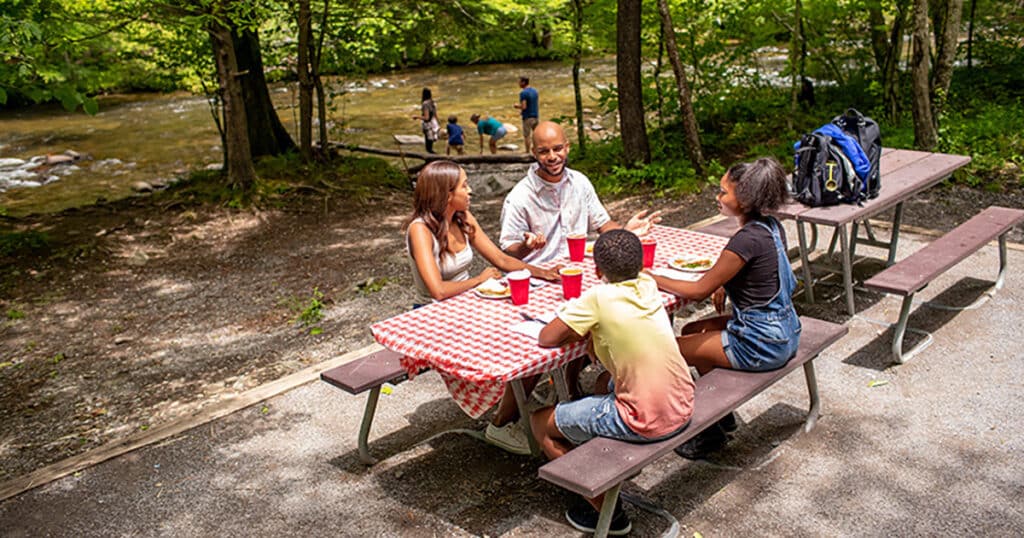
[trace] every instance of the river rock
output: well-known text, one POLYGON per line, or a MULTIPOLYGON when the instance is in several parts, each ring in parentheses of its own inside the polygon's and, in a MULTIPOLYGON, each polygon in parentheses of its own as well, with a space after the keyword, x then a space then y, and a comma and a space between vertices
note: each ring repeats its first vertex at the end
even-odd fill
POLYGON ((51 154, 46 156, 45 164, 50 165, 60 165, 69 164, 74 162, 75 158, 71 156, 62 154, 54 155, 51 154))
POLYGON ((593 131, 600 131, 604 130, 604 127, 600 124, 596 123, 589 125, 589 128, 593 131))
POLYGON ((517 151, 519 148, 519 146, 515 144, 504 144, 497 146, 498 149, 510 151, 517 151))
POLYGON ((0 158, 0 169, 13 168, 19 167, 27 163, 24 159, 11 158, 0 158))
POLYGON ((224 164, 220 163, 211 163, 204 166, 204 170, 213 171, 221 170, 224 164))
POLYGON ((109 159, 105 159, 97 161, 90 167, 94 170, 103 170, 122 165, 123 163, 120 159, 114 158, 109 159))
POLYGON ((155 189, 152 185, 144 181, 136 181, 131 184, 132 190, 138 193, 144 193, 151 192, 155 189))

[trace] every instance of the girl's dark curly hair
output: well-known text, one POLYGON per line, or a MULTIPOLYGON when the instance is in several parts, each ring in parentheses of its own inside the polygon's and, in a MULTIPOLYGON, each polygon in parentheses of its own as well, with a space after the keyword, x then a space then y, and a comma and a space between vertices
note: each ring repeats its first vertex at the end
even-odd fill
POLYGON ((769 157, 764 157, 749 163, 742 163, 732 166, 727 173, 727 180, 735 185, 735 195, 740 205, 747 214, 753 216, 763 215, 777 208, 789 199, 789 195, 787 183, 787 174, 778 161, 769 157))

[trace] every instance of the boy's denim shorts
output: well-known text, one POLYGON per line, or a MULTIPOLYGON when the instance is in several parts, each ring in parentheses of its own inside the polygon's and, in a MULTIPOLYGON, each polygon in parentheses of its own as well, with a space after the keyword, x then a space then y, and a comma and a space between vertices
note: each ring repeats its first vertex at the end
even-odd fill
POLYGON ((646 443, 658 441, 675 435, 689 424, 687 423, 674 432, 655 438, 644 437, 632 431, 621 418, 615 404, 614 383, 609 381, 610 393, 605 395, 592 395, 575 401, 559 403, 555 408, 555 424, 564 437, 575 445, 579 445, 595 437, 604 437, 637 443, 646 443))

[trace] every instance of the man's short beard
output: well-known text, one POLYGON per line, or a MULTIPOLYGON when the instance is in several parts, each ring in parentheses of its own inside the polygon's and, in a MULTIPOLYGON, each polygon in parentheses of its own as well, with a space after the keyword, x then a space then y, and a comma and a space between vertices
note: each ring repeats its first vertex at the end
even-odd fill
MULTIPOLYGON (((542 161, 538 160, 538 164, 540 169, 544 171, 548 176, 555 176, 542 161)), ((569 160, 568 156, 562 161, 562 172, 559 176, 564 174, 568 166, 569 160)))

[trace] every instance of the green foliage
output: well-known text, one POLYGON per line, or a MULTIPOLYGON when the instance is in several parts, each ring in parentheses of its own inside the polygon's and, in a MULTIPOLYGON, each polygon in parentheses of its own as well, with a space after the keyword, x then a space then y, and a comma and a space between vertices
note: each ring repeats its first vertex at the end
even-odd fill
POLYGON ((324 295, 318 288, 314 288, 311 296, 306 299, 292 298, 290 308, 297 313, 296 317, 291 322, 310 329, 310 334, 316 335, 322 333, 322 328, 314 326, 323 319, 324 315, 322 310, 325 305, 323 301, 324 295))
POLYGON ((386 286, 389 281, 389 279, 385 277, 372 277, 358 284, 357 288, 363 295, 367 295, 381 291, 386 286))
POLYGON ((6 313, 6 318, 10 321, 19 320, 25 318, 25 313, 15 308, 9 308, 6 313))
POLYGON ((45 233, 33 231, 21 232, 6 232, 0 231, 0 257, 13 257, 44 254, 50 250, 50 244, 47 236, 45 233))

